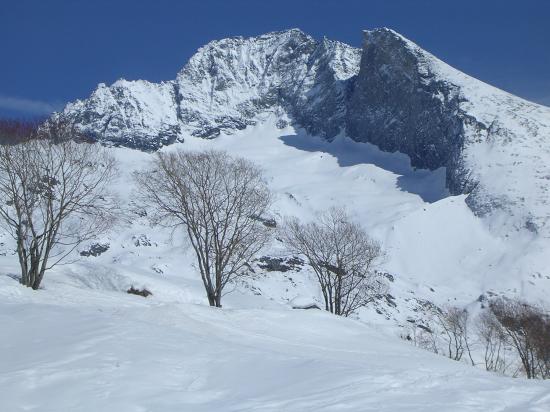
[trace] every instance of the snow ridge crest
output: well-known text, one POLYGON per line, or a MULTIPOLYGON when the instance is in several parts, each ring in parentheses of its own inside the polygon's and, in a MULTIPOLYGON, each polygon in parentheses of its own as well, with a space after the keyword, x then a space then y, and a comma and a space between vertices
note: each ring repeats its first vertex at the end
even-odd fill
POLYGON ((156 84, 141 80, 133 81, 119 80, 109 87, 101 83, 89 98, 68 104, 62 113, 55 114, 54 118, 66 117, 82 131, 103 142, 153 151, 164 145, 180 140, 183 132, 206 138, 214 138, 222 132, 232 132, 254 124, 266 113, 276 113, 283 119, 289 117, 295 120, 311 133, 330 138, 337 134, 344 125, 344 112, 346 83, 358 73, 360 50, 339 42, 325 39, 319 42, 297 28, 248 38, 236 37, 212 41, 198 50, 172 81, 156 84))

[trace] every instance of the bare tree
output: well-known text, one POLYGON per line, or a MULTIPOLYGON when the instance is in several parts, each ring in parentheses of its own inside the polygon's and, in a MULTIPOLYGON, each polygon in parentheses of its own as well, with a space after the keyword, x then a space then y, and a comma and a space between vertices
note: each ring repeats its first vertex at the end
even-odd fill
POLYGON ((364 230, 357 223, 353 222, 343 209, 333 208, 318 214, 314 222, 302 223, 296 219, 290 219, 286 224, 283 230, 283 236, 291 252, 304 255, 315 273, 323 295, 326 310, 338 315, 348 316, 361 307, 366 305, 377 295, 384 292, 386 285, 382 277, 374 269, 383 255, 380 245, 368 236, 364 230))
POLYGON ((550 318, 544 311, 536 307, 517 300, 500 298, 491 303, 490 307, 495 316, 502 328, 507 341, 516 351, 521 361, 525 373, 528 379, 542 378, 545 379, 550 377, 550 318))
POLYGON ((265 214, 270 204, 270 192, 259 168, 248 160, 231 157, 224 152, 216 151, 188 152, 182 150, 169 153, 158 153, 148 170, 136 173, 135 177, 144 203, 152 207, 155 212, 151 217, 153 222, 174 227, 183 226, 195 253, 200 273, 210 305, 220 307, 224 288, 236 277, 246 273, 247 263, 261 248, 269 238, 269 229, 261 223, 259 217, 265 214))
MULTIPOLYGON (((43 131, 39 136, 16 145, 5 145, 0 148, 0 223, 14 238, 21 268, 21 283, 34 289, 39 287, 46 271, 60 263, 82 242, 91 238, 109 227, 116 210, 113 198, 109 196, 108 187, 116 172, 115 161, 103 148, 96 145, 81 144, 65 139, 55 144, 49 137, 47 131, 43 131)), ((70 137, 69 131, 56 131, 70 137)))
POLYGON ((533 330, 533 337, 537 361, 537 372, 539 377, 543 379, 550 379, 550 317, 539 309, 538 314, 539 314, 537 324, 538 324, 533 330))
POLYGON ((438 342, 437 335, 434 333, 429 324, 423 324, 415 322, 410 324, 406 326, 406 334, 404 335, 404 339, 410 342, 415 346, 432 352, 436 354, 440 354, 440 350, 438 342))
POLYGON ((471 353, 471 345, 469 333, 469 314, 467 310, 451 306, 436 312, 435 315, 437 322, 443 333, 443 338, 445 342, 447 356, 451 359, 458 361, 462 359, 464 353, 468 354, 469 359, 473 366, 476 366, 471 353))
POLYGON ((476 323, 477 334, 484 349, 484 364, 487 371, 506 373, 508 366, 506 355, 507 348, 506 345, 506 337, 502 327, 496 318, 492 311, 483 311, 478 317, 476 323))

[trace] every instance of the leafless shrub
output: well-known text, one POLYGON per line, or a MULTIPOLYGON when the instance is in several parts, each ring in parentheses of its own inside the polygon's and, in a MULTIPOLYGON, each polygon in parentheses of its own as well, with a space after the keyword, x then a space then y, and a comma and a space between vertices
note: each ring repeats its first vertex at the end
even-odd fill
POLYGON ((380 245, 369 237, 359 225, 351 220, 347 213, 342 209, 333 208, 317 215, 316 221, 308 223, 302 223, 296 219, 289 219, 283 229, 283 236, 291 252, 304 255, 315 273, 323 295, 326 310, 338 315, 348 316, 361 307, 366 305, 386 290, 386 284, 382 276, 373 270, 383 255, 380 245))
POLYGON ((435 319, 439 328, 441 329, 447 357, 454 360, 459 361, 463 358, 464 354, 467 354, 472 365, 475 365, 471 352, 471 345, 469 331, 469 314, 467 310, 460 308, 451 306, 445 307, 435 313, 435 319))
POLYGON ((437 336, 430 327, 419 323, 414 322, 409 324, 406 328, 406 334, 404 335, 404 339, 410 342, 415 346, 425 350, 427 350, 436 354, 439 354, 440 352, 437 336))
POLYGON ((502 328, 506 342, 514 348, 521 361, 525 373, 528 379, 540 378, 545 379, 550 378, 550 317, 541 309, 518 300, 506 299, 502 298, 492 302, 490 308, 502 328))
POLYGON ((116 211, 115 202, 108 192, 108 186, 116 172, 115 161, 104 149, 95 145, 80 144, 68 139, 56 144, 49 138, 46 132, 38 138, 15 145, 7 145, 0 147, 0 223, 16 241, 18 258, 21 268, 21 283, 34 289, 39 287, 46 271, 63 261, 80 243, 91 238, 111 226, 116 211))
POLYGON ((542 379, 550 379, 550 320, 547 314, 539 317, 538 326, 534 331, 535 333, 533 338, 535 347, 537 375, 542 379))
POLYGON ((509 366, 506 354, 507 354, 506 337, 503 329, 492 311, 483 311, 478 317, 476 323, 476 329, 479 340, 483 347, 484 365, 486 370, 505 374, 509 366))
POLYGON ((181 151, 166 153, 158 153, 149 169, 135 174, 135 178, 140 190, 142 202, 152 208, 154 212, 150 217, 152 222, 174 227, 183 226, 195 253, 200 273, 210 305, 220 307, 224 288, 236 277, 246 273, 248 261, 258 252, 268 239, 270 231, 257 217, 264 215, 270 204, 270 194, 260 168, 245 159, 231 157, 224 152, 214 151, 191 152, 181 151))

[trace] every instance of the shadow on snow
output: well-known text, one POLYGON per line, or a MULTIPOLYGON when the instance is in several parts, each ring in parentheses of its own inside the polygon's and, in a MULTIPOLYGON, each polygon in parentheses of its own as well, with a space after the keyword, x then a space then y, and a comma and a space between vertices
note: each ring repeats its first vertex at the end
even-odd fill
POLYGON ((345 167, 363 164, 370 164, 398 175, 395 183, 399 189, 419 196, 426 202, 432 203, 449 196, 449 192, 445 186, 445 167, 433 171, 424 169, 414 169, 410 164, 410 160, 408 156, 399 152, 391 153, 381 151, 378 147, 372 144, 355 142, 348 138, 339 136, 330 142, 317 137, 310 136, 306 134, 300 133, 299 134, 279 136, 279 139, 286 145, 303 151, 314 152, 323 152, 335 157, 340 167, 345 167))

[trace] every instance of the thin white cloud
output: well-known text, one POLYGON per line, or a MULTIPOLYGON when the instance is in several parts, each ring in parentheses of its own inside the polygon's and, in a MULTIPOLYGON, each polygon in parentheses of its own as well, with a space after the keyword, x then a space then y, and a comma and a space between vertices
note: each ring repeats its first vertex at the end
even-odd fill
POLYGON ((51 114, 52 112, 60 109, 60 105, 48 102, 30 99, 0 95, 0 109, 6 109, 6 110, 22 112, 30 114, 39 115, 44 115, 51 114))

